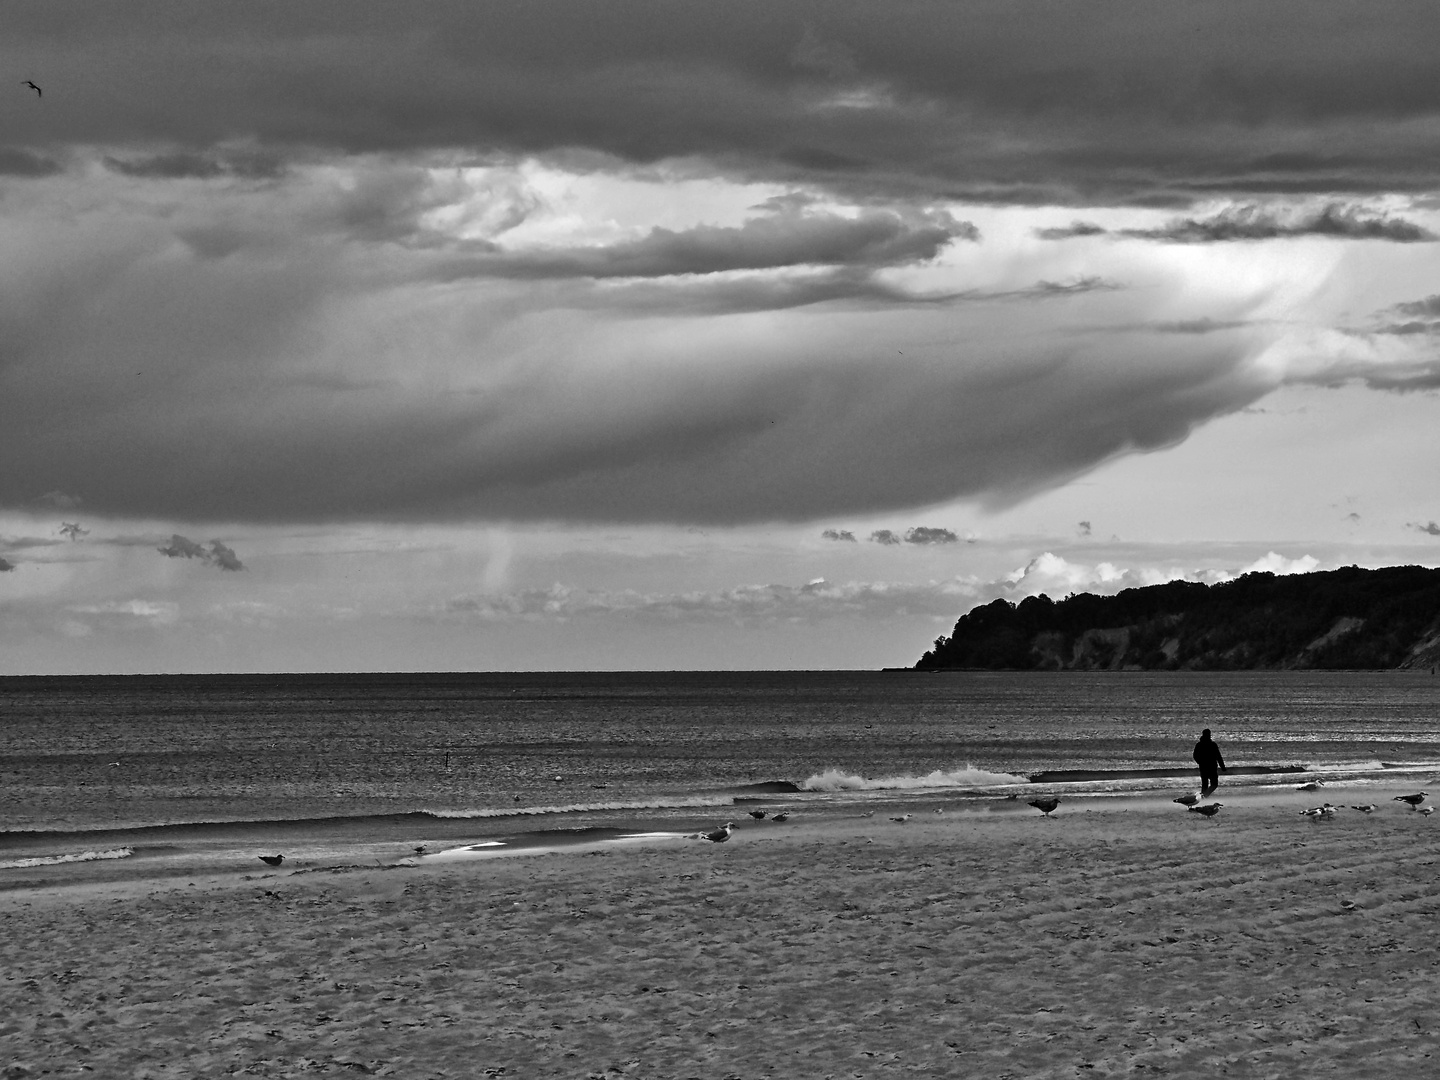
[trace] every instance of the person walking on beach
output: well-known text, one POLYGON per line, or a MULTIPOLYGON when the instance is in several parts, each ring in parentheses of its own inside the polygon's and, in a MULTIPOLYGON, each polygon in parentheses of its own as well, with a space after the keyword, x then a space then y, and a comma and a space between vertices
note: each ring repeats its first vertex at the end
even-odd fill
POLYGON ((1226 767, 1218 745, 1211 739, 1211 732, 1208 728, 1203 730, 1200 739, 1196 744, 1192 755, 1199 768, 1201 783, 1201 797, 1207 797, 1218 787, 1219 771, 1226 767))

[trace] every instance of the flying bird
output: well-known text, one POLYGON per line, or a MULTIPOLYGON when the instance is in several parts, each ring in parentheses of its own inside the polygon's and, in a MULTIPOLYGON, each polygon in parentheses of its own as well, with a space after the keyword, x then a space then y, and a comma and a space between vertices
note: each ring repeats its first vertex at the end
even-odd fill
POLYGON ((1194 793, 1189 793, 1180 797, 1176 798, 1172 801, 1183 806, 1190 807, 1196 804, 1199 800, 1200 796, 1194 793))
POLYGON ((1032 800, 1030 800, 1028 804, 1041 811, 1043 815, 1047 818, 1058 808, 1061 800, 1057 797, 1045 797, 1032 800))
POLYGON ((286 857, 282 854, 276 855, 264 855, 258 856, 260 860, 270 866, 280 866, 286 857))
POLYGON ((1397 796, 1391 801, 1400 801, 1408 804, 1413 808, 1418 808, 1429 793, 1422 791, 1417 793, 1407 795, 1397 796))
POLYGON ((750 817, 757 820, 763 819, 767 816, 767 812, 762 810, 752 810, 748 812, 750 817))
POLYGON ((1198 813, 1207 818, 1213 818, 1217 815, 1223 804, 1218 802, 1197 806, 1192 806, 1188 808, 1188 812, 1193 812, 1198 813))
POLYGON ((33 81, 27 80, 23 84, 32 89, 37 93, 37 96, 43 96, 41 89, 33 81))
POLYGON ((725 843, 732 835, 734 826, 733 822, 728 822, 720 828, 712 831, 700 834, 703 839, 715 843, 725 843))

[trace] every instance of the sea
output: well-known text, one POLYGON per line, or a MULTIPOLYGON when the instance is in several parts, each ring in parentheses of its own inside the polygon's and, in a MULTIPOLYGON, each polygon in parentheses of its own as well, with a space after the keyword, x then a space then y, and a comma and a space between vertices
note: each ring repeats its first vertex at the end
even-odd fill
POLYGON ((785 813, 793 820, 884 812, 977 812, 1044 793, 1074 800, 1174 796, 1197 786, 1190 752, 1202 728, 1210 728, 1229 765, 1221 789, 1280 790, 1315 781, 1354 789, 1440 777, 1440 678, 1425 672, 766 672, 708 672, 65 676, 0 678, 0 890, 37 866, 172 856, 192 850, 309 852, 310 860, 389 859, 456 849, 556 844, 566 840, 678 834, 785 813))

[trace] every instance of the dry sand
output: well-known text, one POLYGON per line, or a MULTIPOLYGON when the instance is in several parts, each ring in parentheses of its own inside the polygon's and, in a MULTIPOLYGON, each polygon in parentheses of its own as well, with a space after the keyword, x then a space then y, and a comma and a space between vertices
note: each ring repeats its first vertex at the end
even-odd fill
POLYGON ((1440 1075, 1436 859, 1440 824, 1372 792, 1381 810, 1312 823, 1295 812, 1315 796, 1238 796, 1221 791, 1226 808, 1214 823, 1165 803, 1066 803, 1052 821, 1013 803, 1016 812, 838 820, 817 825, 748 823, 724 846, 699 842, 388 869, 234 874, 0 893, 0 1077, 82 1074, 113 1078, 260 1076, 794 1078, 903 1076, 1056 1078, 1073 1076, 1392 1077, 1440 1075))

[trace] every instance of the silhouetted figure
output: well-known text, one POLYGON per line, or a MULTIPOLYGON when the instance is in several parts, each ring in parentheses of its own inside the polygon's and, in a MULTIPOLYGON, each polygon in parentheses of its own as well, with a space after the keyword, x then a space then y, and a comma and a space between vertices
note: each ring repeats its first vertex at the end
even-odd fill
POLYGON ((1208 797, 1218 786, 1219 772, 1226 768, 1220 749, 1212 740, 1209 728, 1203 730, 1200 739, 1195 746, 1192 756, 1199 768, 1201 783, 1201 797, 1208 797))

